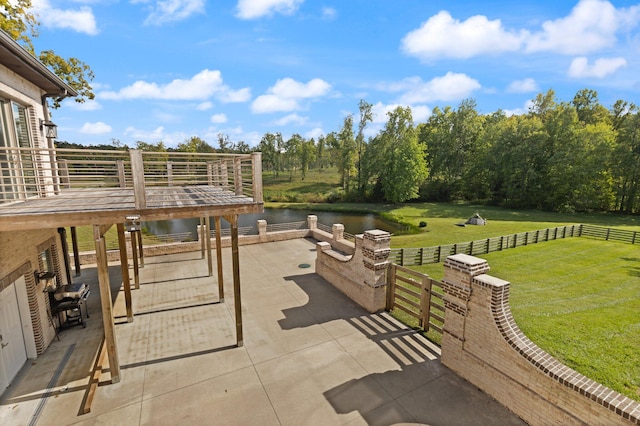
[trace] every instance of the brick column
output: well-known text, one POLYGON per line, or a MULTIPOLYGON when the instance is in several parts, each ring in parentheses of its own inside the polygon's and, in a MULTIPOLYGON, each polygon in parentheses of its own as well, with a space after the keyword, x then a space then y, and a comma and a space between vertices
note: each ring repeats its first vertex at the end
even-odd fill
POLYGON ((262 242, 266 242, 267 238, 267 221, 265 220, 257 220, 258 233, 259 241, 262 242))
POLYGON ((344 225, 340 224, 333 224, 332 229, 333 241, 336 242, 344 239, 344 225))
POLYGON ((447 356, 458 352, 464 346, 465 326, 471 292, 471 285, 474 277, 488 272, 490 268, 486 260, 464 254, 456 254, 447 258, 444 263, 444 277, 442 281, 444 291, 445 319, 443 330, 442 347, 442 361, 446 366, 448 361, 447 356), (454 346, 454 350, 444 349, 454 346))
POLYGON ((363 262, 365 269, 365 283, 374 288, 386 285, 385 276, 385 272, 389 263, 388 258, 390 254, 390 233, 377 229, 375 230, 365 231, 362 242, 363 262))
POLYGON ((311 230, 316 230, 317 228, 317 226, 318 220, 316 215, 308 215, 307 219, 308 227, 311 230))

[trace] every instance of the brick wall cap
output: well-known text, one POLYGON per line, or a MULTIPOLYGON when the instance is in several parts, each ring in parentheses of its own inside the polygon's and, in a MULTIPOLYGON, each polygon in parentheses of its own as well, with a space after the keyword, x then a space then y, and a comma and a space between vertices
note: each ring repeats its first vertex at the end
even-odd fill
POLYGON ((377 229, 373 229, 375 230, 369 230, 364 233, 366 235, 376 237, 383 237, 390 236, 390 234, 389 232, 377 229))
POLYGON ((480 265, 487 264, 486 260, 473 256, 462 253, 457 254, 453 255, 447 257, 447 260, 450 259, 456 262, 466 264, 472 267, 480 265))
POLYGON ((481 283, 489 286, 498 287, 502 287, 509 286, 510 282, 492 276, 487 274, 482 274, 474 277, 473 281, 477 281, 481 283))

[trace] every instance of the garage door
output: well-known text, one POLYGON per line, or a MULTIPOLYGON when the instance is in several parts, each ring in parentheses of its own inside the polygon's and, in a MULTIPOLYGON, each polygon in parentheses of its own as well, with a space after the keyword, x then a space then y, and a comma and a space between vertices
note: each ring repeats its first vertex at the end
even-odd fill
POLYGON ((26 350, 24 340, 16 291, 16 283, 13 283, 0 292, 0 394, 11 384, 11 382, 27 360, 26 350))

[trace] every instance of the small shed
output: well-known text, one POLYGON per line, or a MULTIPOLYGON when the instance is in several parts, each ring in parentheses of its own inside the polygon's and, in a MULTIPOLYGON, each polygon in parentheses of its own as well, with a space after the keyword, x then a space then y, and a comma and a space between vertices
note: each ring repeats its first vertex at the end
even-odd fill
POLYGON ((486 225, 487 221, 481 217, 478 213, 476 213, 466 221, 465 224, 470 225, 486 225))

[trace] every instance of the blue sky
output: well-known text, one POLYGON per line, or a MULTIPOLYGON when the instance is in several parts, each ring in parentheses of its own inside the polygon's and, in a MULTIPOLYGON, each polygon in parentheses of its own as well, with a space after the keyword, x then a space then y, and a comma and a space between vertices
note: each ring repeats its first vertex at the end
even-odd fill
POLYGON ((563 0, 482 1, 390 0, 127 0, 32 0, 41 22, 36 50, 52 49, 61 56, 79 58, 93 68, 95 100, 80 105, 68 99, 52 116, 59 128, 59 139, 82 144, 110 144, 113 138, 134 147, 137 140, 174 146, 195 135, 217 147, 217 135, 224 132, 234 142, 242 140, 254 147, 266 132, 281 132, 285 138, 296 132, 308 138, 338 130, 347 114, 358 115, 358 103, 361 98, 374 105, 374 121, 367 130, 371 136, 386 122, 386 112, 398 105, 411 106, 415 123, 426 121, 434 107, 456 106, 465 98, 474 98, 482 114, 502 109, 511 114, 524 113, 534 95, 553 89, 561 101, 570 101, 579 89, 596 89, 602 104, 609 108, 618 98, 640 105, 640 5, 637 1, 563 0))

